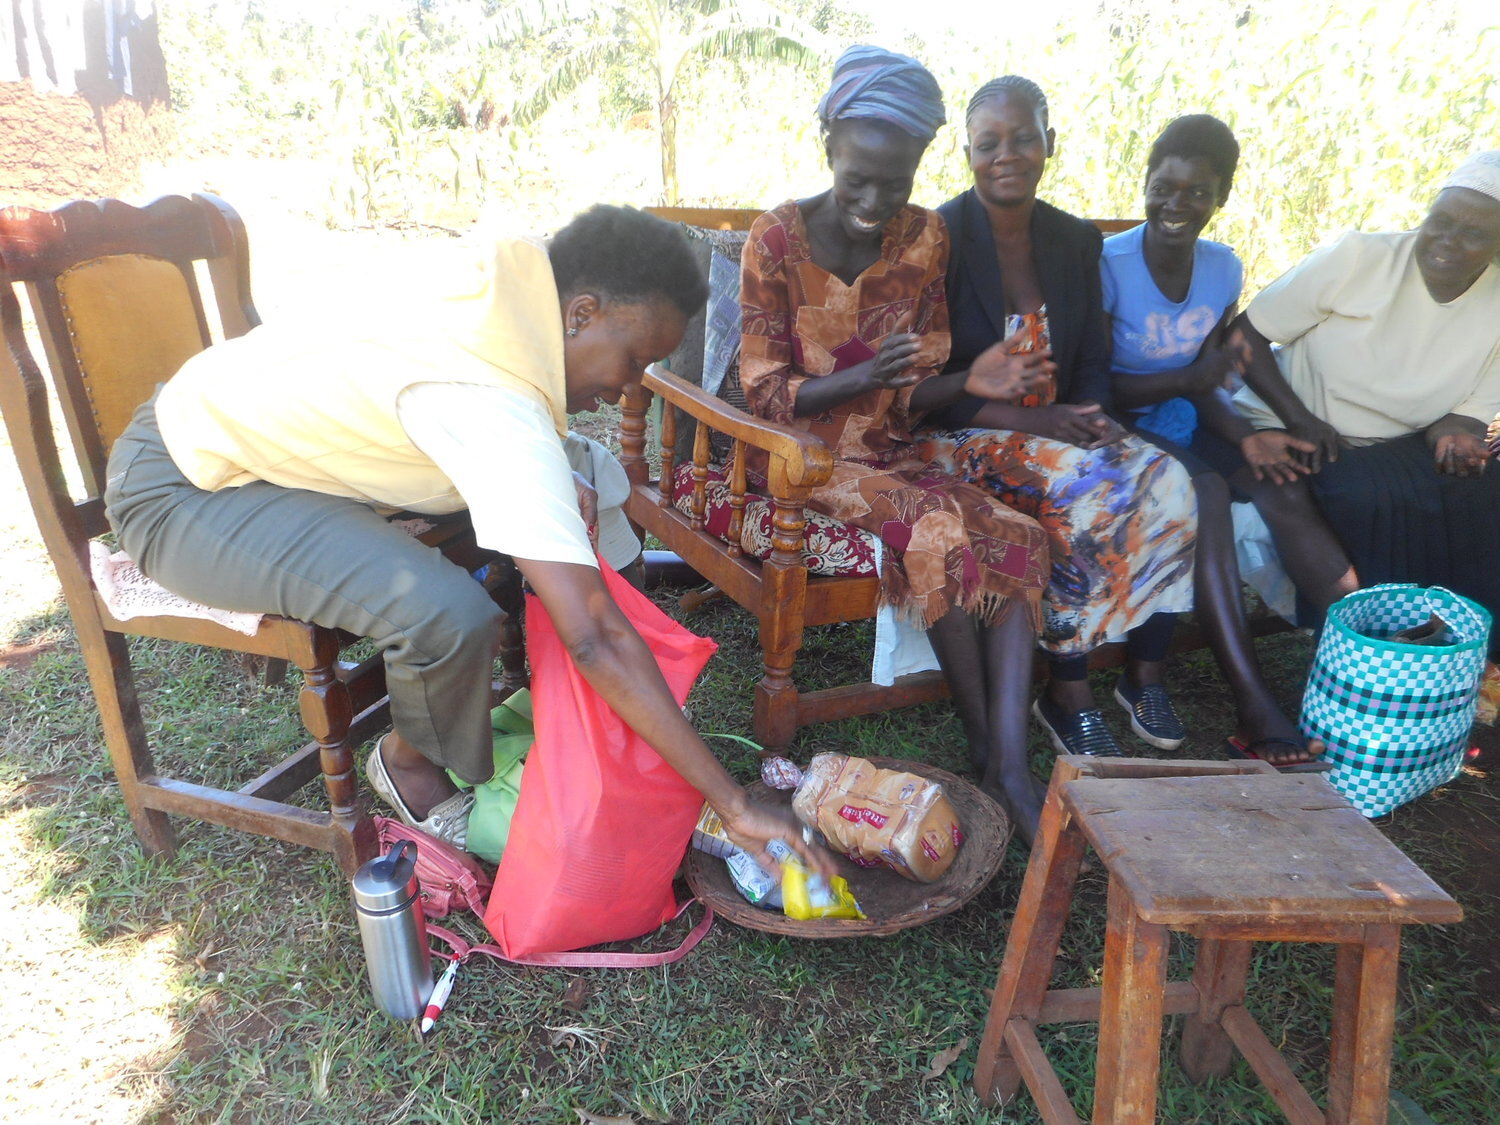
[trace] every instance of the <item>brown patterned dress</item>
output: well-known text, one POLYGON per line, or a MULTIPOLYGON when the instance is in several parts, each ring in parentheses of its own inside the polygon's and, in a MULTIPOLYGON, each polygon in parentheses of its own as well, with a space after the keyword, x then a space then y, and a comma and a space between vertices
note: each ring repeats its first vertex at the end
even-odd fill
POLYGON ((901 317, 915 310, 912 331, 924 337, 913 372, 923 379, 939 373, 948 355, 949 337, 944 285, 948 256, 947 229, 935 212, 908 205, 883 230, 881 256, 849 286, 813 262, 806 227, 796 201, 789 201, 755 221, 743 251, 741 383, 752 411, 764 418, 809 431, 824 439, 836 458, 832 478, 809 499, 811 508, 875 533, 886 547, 880 599, 912 623, 926 628, 956 605, 987 622, 999 621, 1018 603, 1037 623, 1050 565, 1046 535, 1036 522, 1011 510, 982 488, 965 483, 922 457, 912 438, 911 388, 872 390, 820 415, 797 418, 793 408, 801 383, 870 360, 901 317))

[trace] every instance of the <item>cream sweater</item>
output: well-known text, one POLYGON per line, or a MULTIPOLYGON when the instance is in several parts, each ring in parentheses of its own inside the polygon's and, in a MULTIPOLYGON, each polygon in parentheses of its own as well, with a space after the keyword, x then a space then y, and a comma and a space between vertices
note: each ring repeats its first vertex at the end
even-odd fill
POLYGON ((211 491, 256 480, 356 499, 382 507, 437 514, 457 511, 467 506, 451 479, 409 439, 398 417, 397 400, 405 388, 424 383, 454 383, 498 387, 524 395, 549 416, 560 438, 566 431, 562 336, 558 295, 544 247, 527 239, 498 242, 490 269, 476 292, 419 315, 423 330, 375 331, 350 337, 265 326, 192 357, 157 396, 157 418, 165 444, 184 475, 198 487, 211 491))
MULTIPOLYGON (((1313 414, 1334 426, 1349 445, 1360 446, 1420 431, 1451 412, 1489 423, 1500 409, 1500 269, 1492 264, 1467 292, 1445 305, 1431 299, 1413 256, 1417 233, 1398 233, 1349 233, 1306 258, 1259 294, 1245 309, 1249 320, 1262 335, 1281 346, 1277 358, 1288 384, 1313 414)), ((1234 396, 1236 407, 1258 428, 1279 428, 1284 422, 1247 387, 1234 396)))

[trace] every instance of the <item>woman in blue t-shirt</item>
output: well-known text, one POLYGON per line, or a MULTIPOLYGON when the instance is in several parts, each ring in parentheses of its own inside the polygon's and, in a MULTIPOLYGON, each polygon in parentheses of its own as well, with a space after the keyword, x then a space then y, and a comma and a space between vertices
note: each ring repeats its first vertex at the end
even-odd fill
POLYGON ((1305 741, 1273 700, 1261 674, 1242 612, 1240 576, 1234 553, 1229 477, 1239 498, 1266 500, 1266 518, 1296 520, 1314 572, 1328 576, 1330 600, 1354 587, 1353 572, 1335 538, 1311 503, 1296 511, 1273 482, 1257 482, 1238 445, 1219 435, 1238 431, 1225 387, 1236 378, 1243 359, 1229 335, 1243 284, 1243 268, 1231 247, 1198 237, 1229 194, 1240 148, 1228 126, 1210 115, 1177 117, 1160 135, 1149 153, 1144 203, 1146 223, 1105 240, 1101 260, 1102 293, 1113 340, 1113 388, 1116 407, 1138 431, 1182 461, 1192 475, 1198 502, 1197 603, 1217 659, 1233 687, 1239 713, 1239 733, 1228 741, 1227 750, 1237 756, 1262 758, 1283 769, 1309 760, 1305 741))

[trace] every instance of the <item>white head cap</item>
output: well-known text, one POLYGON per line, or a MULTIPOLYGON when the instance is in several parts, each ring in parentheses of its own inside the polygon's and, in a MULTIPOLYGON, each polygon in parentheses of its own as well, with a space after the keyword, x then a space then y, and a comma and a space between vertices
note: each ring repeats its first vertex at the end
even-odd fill
POLYGON ((1441 186, 1441 190, 1452 188, 1465 188, 1482 193, 1500 203, 1500 150, 1491 150, 1476 154, 1463 163, 1441 186))

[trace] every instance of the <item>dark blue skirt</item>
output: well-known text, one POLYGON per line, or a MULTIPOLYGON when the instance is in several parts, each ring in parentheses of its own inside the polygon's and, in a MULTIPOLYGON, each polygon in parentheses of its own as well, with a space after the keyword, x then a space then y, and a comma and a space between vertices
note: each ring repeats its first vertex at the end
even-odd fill
MULTIPOLYGON (((1337 460, 1309 478, 1313 493, 1356 566, 1362 585, 1386 582, 1408 582, 1443 586, 1482 604, 1493 615, 1500 617, 1500 466, 1492 462, 1481 476, 1462 478, 1438 472, 1425 437, 1421 433, 1342 452, 1337 460)), ((1500 650, 1495 630, 1490 637, 1491 658, 1500 650)))

